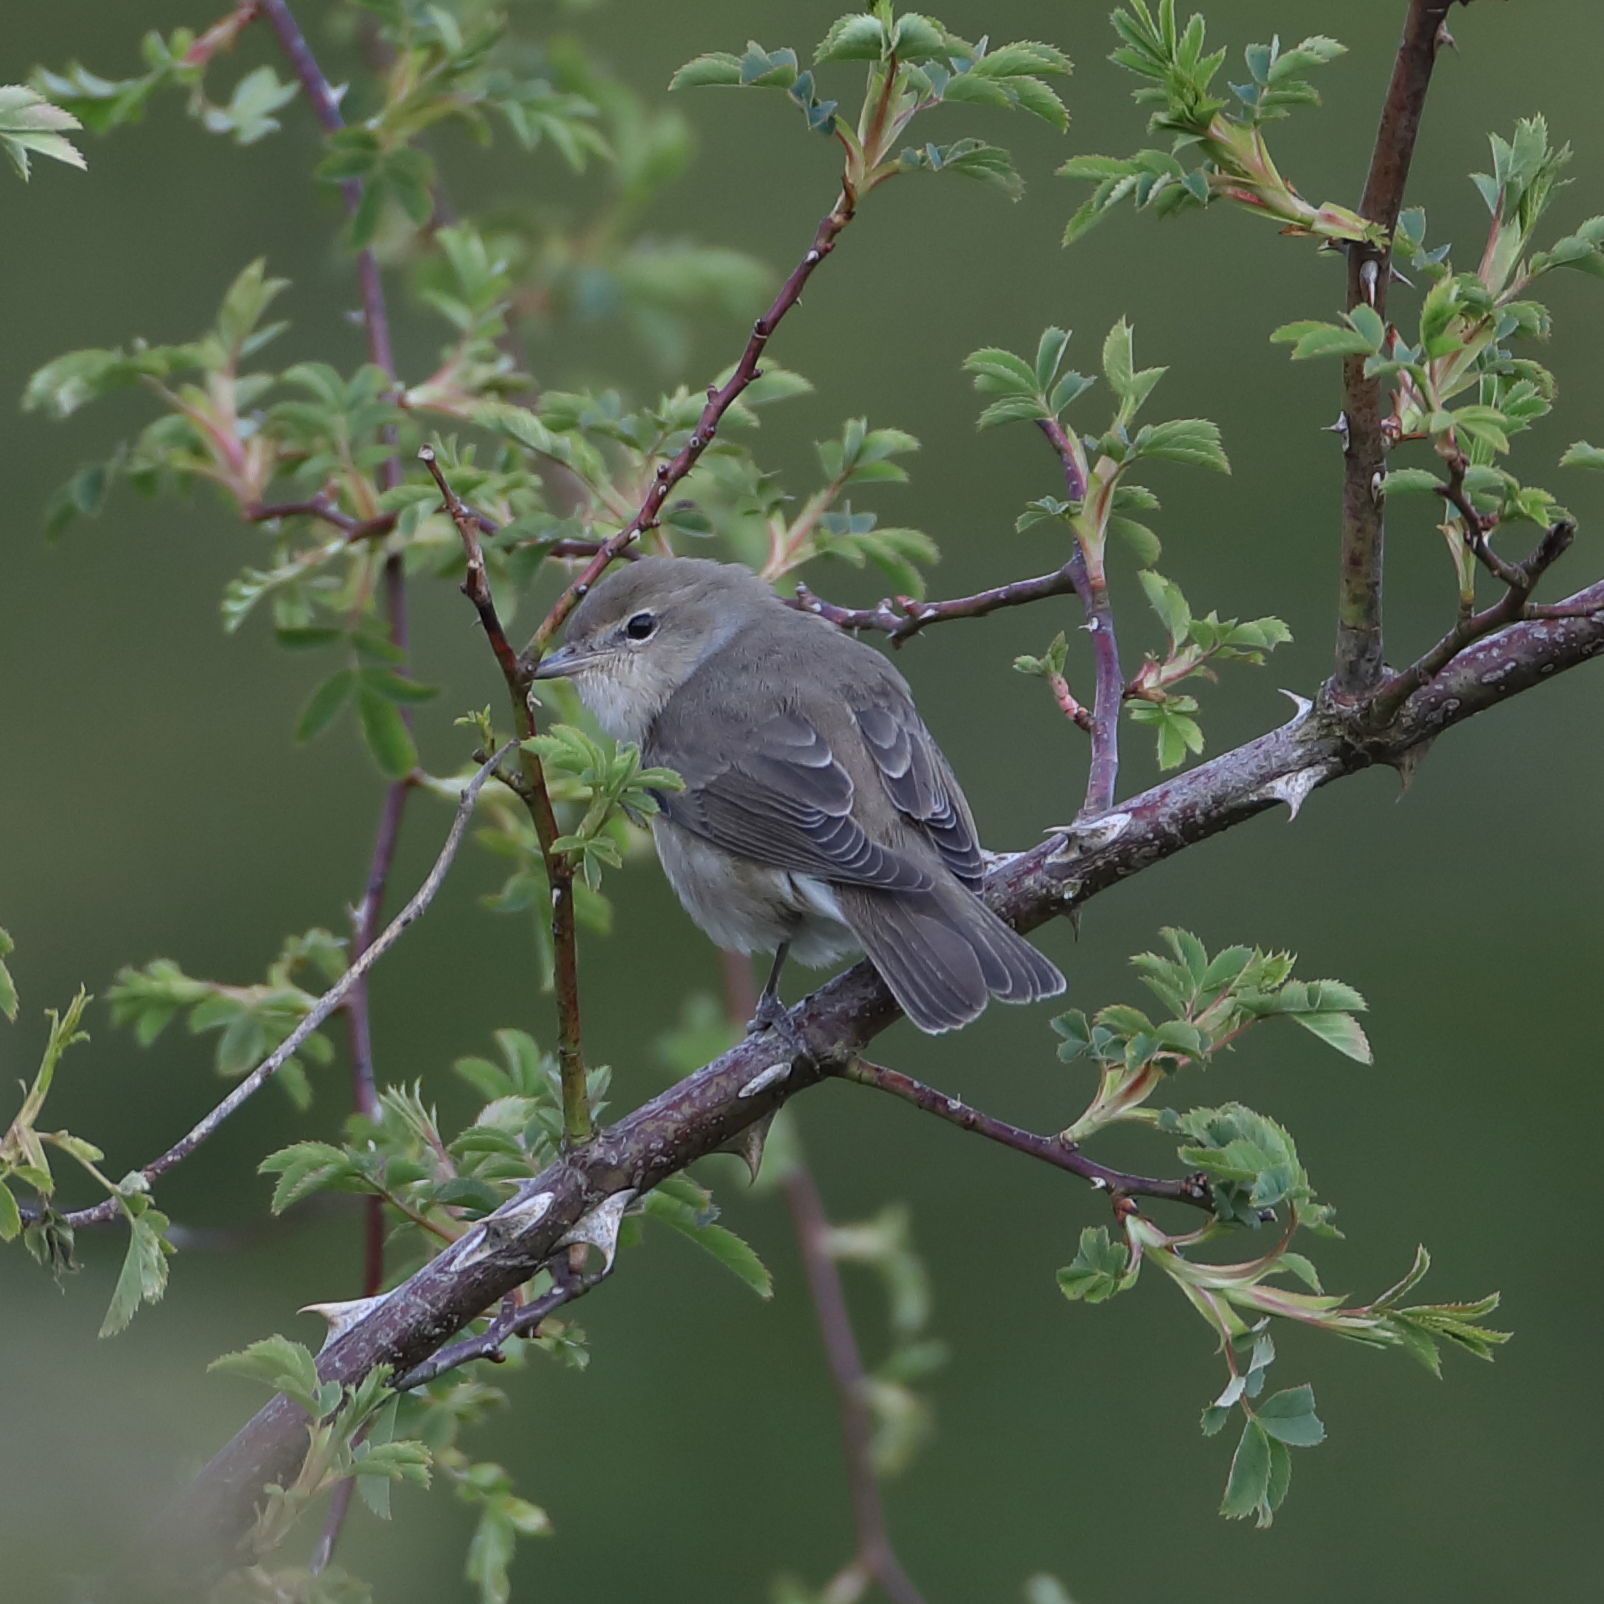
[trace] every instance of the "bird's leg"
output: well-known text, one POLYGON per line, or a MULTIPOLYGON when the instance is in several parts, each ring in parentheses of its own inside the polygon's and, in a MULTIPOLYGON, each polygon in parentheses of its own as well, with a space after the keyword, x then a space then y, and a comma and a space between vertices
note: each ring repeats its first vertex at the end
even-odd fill
POLYGON ((789 949, 790 942, 782 942, 777 949, 769 974, 747 1027, 747 1034, 755 1034, 764 1029, 779 1028, 780 1023, 788 1017, 788 1011, 778 995, 778 984, 789 949))
POLYGON ((811 1057, 806 1043, 790 1021, 790 1011, 778 996, 778 984, 789 949, 789 941, 778 946, 768 978, 758 999, 754 1013, 747 1026, 747 1035, 755 1035, 765 1031, 773 1031, 796 1057, 811 1057))

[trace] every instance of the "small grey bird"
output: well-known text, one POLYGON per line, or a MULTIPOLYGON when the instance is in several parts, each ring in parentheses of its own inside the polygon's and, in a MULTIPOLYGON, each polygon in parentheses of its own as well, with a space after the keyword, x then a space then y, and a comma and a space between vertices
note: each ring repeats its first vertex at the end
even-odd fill
POLYGON ((612 571, 573 611, 562 647, 539 664, 536 678, 572 678, 584 703, 611 737, 641 743, 645 763, 676 769, 686 789, 662 794, 653 832, 665 874, 691 917, 716 943, 736 951, 777 953, 755 1025, 778 1023, 777 980, 787 952, 814 967, 861 948, 916 1026, 932 1034, 962 1026, 980 1014, 990 996, 1024 1003, 1056 994, 1065 986, 1059 971, 977 899, 983 862, 971 813, 955 777, 921 720, 904 679, 881 654, 818 618, 786 606, 754 572, 738 564, 649 556, 612 571))

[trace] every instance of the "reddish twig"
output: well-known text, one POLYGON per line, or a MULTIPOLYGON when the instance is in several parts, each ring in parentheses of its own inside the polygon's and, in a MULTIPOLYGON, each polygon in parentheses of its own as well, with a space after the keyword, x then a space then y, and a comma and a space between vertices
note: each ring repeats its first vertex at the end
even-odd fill
POLYGON ((1051 573, 1008 583, 971 595, 933 603, 905 596, 883 600, 876 608, 850 609, 825 601, 803 583, 796 585, 796 598, 786 603, 794 608, 815 614, 842 628, 853 631, 872 630, 887 634, 893 646, 899 646, 929 624, 983 616, 997 610, 1077 591, 1074 578, 1068 565, 1051 573))
MULTIPOLYGON (((425 444, 417 452, 441 492, 444 508, 458 530, 466 556, 466 570, 461 589, 476 608, 482 627, 514 699, 515 709, 522 706, 527 720, 527 705, 517 653, 507 639, 490 591, 480 538, 481 521, 459 498, 446 480, 433 448, 425 444)), ((525 735, 532 732, 532 728, 519 732, 525 735)))
POLYGON ((268 522, 302 516, 318 519, 341 531, 353 543, 386 536, 396 528, 397 514, 388 513, 367 519, 359 519, 342 511, 320 494, 306 501, 274 503, 254 503, 241 510, 246 521, 254 523, 268 522))
POLYGON ((1207 1181, 1198 1174, 1177 1180, 1151 1178, 1115 1170, 1087 1158, 1077 1144, 1056 1136, 1042 1136, 1004 1122, 895 1070, 869 1062, 860 1056, 852 1059, 840 1072, 847 1078, 891 1094, 939 1118, 1084 1179, 1098 1189, 1116 1196, 1140 1196, 1186 1203, 1205 1210, 1212 1209, 1207 1181))
MULTIPOLYGON (((374 940, 410 788, 407 778, 393 781, 385 793, 362 896, 353 913, 353 959, 359 959, 374 940)), ((271 25, 298 78, 314 114, 326 134, 345 127, 337 98, 285 0, 261 0, 259 12, 271 25)), ((394 383, 396 373, 383 284, 372 248, 358 250, 356 264, 363 323, 371 361, 394 383)), ((346 1002, 353 1105, 359 1114, 374 1118, 378 1108, 366 985, 358 982, 346 1002)), ((383 576, 388 634, 404 665, 408 641, 407 601, 402 553, 393 550, 385 556, 383 576)), ((364 1295, 374 1294, 383 1280, 383 1217, 380 1199, 369 1198, 365 1216, 364 1295)), ((379 436, 391 449, 379 467, 378 482, 381 491, 398 487, 402 478, 394 427, 386 424, 379 436)), ((348 219, 357 216, 364 191, 359 179, 341 181, 342 200, 348 219)), ((324 1539, 330 1549, 339 1529, 336 1521, 324 1539)), ((411 729, 411 710, 401 709, 402 722, 411 729)))
POLYGON ((483 521, 457 497, 440 467, 434 449, 425 444, 418 453, 439 488, 446 510, 457 527, 466 554, 466 571, 462 589, 474 605, 507 687, 519 742, 522 783, 514 788, 528 809, 542 853, 550 890, 555 995, 558 1015, 558 1056, 563 1100, 565 1135, 572 1146, 590 1140, 591 1124, 583 1053, 572 862, 553 845, 561 834, 542 764, 536 755, 522 744, 537 732, 529 691, 532 684, 528 668, 507 640, 491 595, 479 535, 483 521))
POLYGON ((504 1344, 519 1337, 539 1337, 539 1325, 559 1308, 578 1300, 608 1277, 610 1268, 588 1275, 575 1275, 566 1270, 565 1262, 559 1257, 550 1267, 559 1278, 547 1293, 509 1309, 491 1321, 484 1332, 444 1348, 390 1383, 394 1392, 412 1391, 454 1368, 482 1359, 499 1362, 504 1344))
POLYGON ((874 1468, 872 1420, 866 1395, 867 1378, 848 1311, 838 1267, 829 1245, 830 1228, 816 1184, 805 1164, 798 1163, 787 1172, 782 1185, 791 1214, 837 1400, 843 1454, 849 1487, 855 1542, 854 1558, 836 1580, 855 1578, 877 1582, 892 1604, 923 1604, 921 1594, 904 1569, 890 1541, 879 1480, 874 1468))
POLYGON ((1065 717, 1088 734, 1092 733, 1094 724, 1092 712, 1074 696, 1066 678, 1061 674, 1049 672, 1046 677, 1056 704, 1065 717))
POLYGON ((1413 665, 1388 679, 1369 705, 1372 718, 1389 719, 1411 695, 1442 673, 1467 647, 1519 620, 1529 617, 1565 618, 1591 615, 1595 608, 1579 614, 1565 610, 1527 607, 1528 598, 1538 581, 1571 544, 1577 529, 1573 523, 1562 520, 1547 530, 1529 556, 1517 565, 1500 559, 1497 571, 1509 586, 1505 596, 1486 610, 1464 617, 1413 665))
POLYGON ((579 576, 562 592, 530 642, 524 655, 535 660, 544 653, 577 603, 613 559, 659 523, 661 511, 673 489, 690 473, 715 435, 726 411, 760 374, 759 363, 767 343, 786 314, 796 304, 815 268, 834 248, 837 237, 854 217, 855 201, 845 189, 830 213, 820 222, 809 248, 784 282, 767 310, 757 321, 732 374, 722 386, 709 385, 706 404, 684 446, 672 459, 657 466, 652 486, 631 521, 604 542, 579 576))
MULTIPOLYGON (((1090 724, 1091 748, 1086 794, 1079 816, 1090 819, 1108 811, 1113 805, 1119 767, 1118 725, 1125 688, 1113 618, 1100 558, 1095 566, 1089 563, 1080 541, 1064 569, 1080 599, 1091 639, 1095 670, 1094 695, 1090 724)), ((1038 425, 1058 455, 1070 501, 1084 501, 1087 487, 1071 443, 1057 419, 1040 419, 1038 425)))
MULTIPOLYGON (((829 1249, 829 1228, 815 1181, 804 1159, 798 1159, 781 1182, 792 1218, 836 1395, 855 1536, 855 1551, 846 1573, 859 1573, 865 1582, 877 1580, 894 1604, 922 1604, 920 1596, 900 1564, 890 1540, 873 1459, 872 1429, 865 1396, 865 1376, 836 1259, 829 1249)), ((727 1019, 739 1030, 752 1016, 758 1001, 749 958, 721 948, 719 954, 727 1019)))
MULTIPOLYGON (((309 1035, 344 1005, 351 991, 360 985, 368 972, 430 905, 445 878, 466 831, 479 791, 514 743, 507 743, 480 766, 461 792, 458 808, 445 842, 435 862, 416 893, 362 953, 354 955, 345 973, 322 995, 281 1044, 236 1085, 233 1090, 176 1143, 137 1172, 149 1183, 184 1160, 269 1080, 298 1051, 309 1035)), ((65 1221, 74 1228, 111 1222, 121 1217, 122 1205, 118 1198, 109 1198, 96 1205, 66 1214, 65 1221)))
MULTIPOLYGON (((1386 457, 1381 381, 1365 376, 1365 356, 1343 357, 1344 479, 1342 501, 1338 622, 1331 692, 1338 704, 1354 704, 1375 690, 1383 677, 1382 594, 1384 524, 1381 488, 1386 457)), ((1360 207, 1361 214, 1391 235, 1398 219, 1444 19, 1454 0, 1411 0, 1383 109, 1360 207)), ((1356 241, 1348 246, 1347 310, 1368 304, 1384 317, 1391 248, 1356 241)))
POLYGON ((1465 476, 1468 464, 1461 452, 1449 464, 1450 478, 1448 484, 1437 486, 1437 493, 1458 512, 1465 528, 1465 540, 1472 553, 1485 568, 1503 583, 1513 589, 1521 587, 1524 579, 1521 565, 1512 563, 1493 551, 1488 541, 1490 522, 1475 509, 1465 489, 1465 476))

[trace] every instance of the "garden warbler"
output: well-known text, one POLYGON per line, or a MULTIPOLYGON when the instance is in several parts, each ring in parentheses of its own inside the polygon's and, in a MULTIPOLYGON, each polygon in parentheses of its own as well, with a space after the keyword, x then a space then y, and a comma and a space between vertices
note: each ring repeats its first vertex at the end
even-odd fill
POLYGON ((776 983, 787 952, 811 967, 863 950, 909 1018, 924 1032, 939 1033, 967 1024, 993 995, 1009 1002, 1030 1002, 1062 991, 1060 972, 978 899, 983 860, 969 807, 947 762, 920 719, 905 680, 880 653, 815 616, 788 607, 747 567, 698 559, 645 557, 617 569, 585 596, 570 618, 563 645, 539 664, 536 679, 567 678, 608 735, 641 744, 644 762, 678 771, 685 789, 661 792, 652 825, 662 867, 687 912, 717 944, 740 952, 771 951, 777 955, 753 1028, 782 1021, 776 983))

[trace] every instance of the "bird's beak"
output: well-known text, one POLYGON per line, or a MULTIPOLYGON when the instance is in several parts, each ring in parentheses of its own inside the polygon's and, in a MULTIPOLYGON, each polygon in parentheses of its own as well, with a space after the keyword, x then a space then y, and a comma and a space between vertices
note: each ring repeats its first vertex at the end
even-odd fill
POLYGON ((533 677, 538 680, 568 678, 584 672, 590 663, 592 655, 581 651, 571 644, 565 644, 541 660, 536 669, 533 677))

